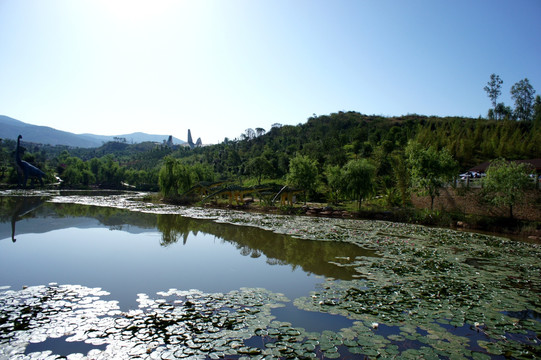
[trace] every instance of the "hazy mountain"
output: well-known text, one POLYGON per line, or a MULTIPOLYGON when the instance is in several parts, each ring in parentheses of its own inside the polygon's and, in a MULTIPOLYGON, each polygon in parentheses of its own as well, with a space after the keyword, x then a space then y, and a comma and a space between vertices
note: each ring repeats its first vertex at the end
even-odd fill
MULTIPOLYGON (((156 142, 161 142, 168 139, 169 135, 155 135, 138 132, 130 134, 116 135, 109 136, 89 134, 78 134, 57 130, 51 127, 32 125, 6 116, 0 115, 0 138, 3 138, 16 140, 19 134, 23 136, 24 141, 29 142, 53 145, 64 145, 84 148, 99 147, 105 142, 112 141, 116 138, 125 138, 127 143, 138 143, 147 141, 156 142)), ((185 142, 177 138, 173 137, 173 144, 184 144, 185 142)))
MULTIPOLYGON (((102 142, 113 141, 115 137, 118 138, 125 138, 127 143, 138 143, 150 141, 153 142, 161 142, 168 139, 169 135, 154 135, 141 132, 135 132, 135 133, 119 135, 109 136, 89 134, 85 133, 80 135, 94 139, 100 142, 101 146, 102 142)), ((183 144, 186 142, 177 138, 173 137, 173 144, 183 144)))

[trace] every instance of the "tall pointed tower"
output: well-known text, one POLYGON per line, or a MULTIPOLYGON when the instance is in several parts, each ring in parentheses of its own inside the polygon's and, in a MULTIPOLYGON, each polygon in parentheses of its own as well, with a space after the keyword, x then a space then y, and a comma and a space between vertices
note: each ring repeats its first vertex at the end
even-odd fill
POLYGON ((191 131, 192 130, 188 129, 188 143, 191 149, 192 149, 195 147, 195 143, 194 145, 191 133, 191 131))

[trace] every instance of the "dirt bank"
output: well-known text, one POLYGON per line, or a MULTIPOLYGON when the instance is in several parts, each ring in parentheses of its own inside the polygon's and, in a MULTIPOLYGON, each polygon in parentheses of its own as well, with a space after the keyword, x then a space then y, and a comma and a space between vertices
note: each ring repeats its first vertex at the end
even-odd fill
MULTIPOLYGON (((480 200, 480 194, 481 189, 460 189, 446 188, 441 190, 440 196, 434 200, 434 210, 443 210, 449 212, 459 212, 465 214, 505 218, 509 216, 509 209, 504 207, 497 208, 484 204, 480 200)), ((524 201, 513 208, 514 219, 532 221, 541 221, 541 191, 537 190, 529 190, 526 195, 524 201)), ((430 208, 430 196, 420 197, 413 194, 412 200, 414 207, 419 209, 430 208)))

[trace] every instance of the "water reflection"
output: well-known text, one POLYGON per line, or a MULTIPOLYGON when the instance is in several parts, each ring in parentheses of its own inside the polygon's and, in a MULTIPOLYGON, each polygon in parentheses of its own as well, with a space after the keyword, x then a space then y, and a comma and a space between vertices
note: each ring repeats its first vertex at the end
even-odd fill
POLYGON ((26 217, 34 216, 32 213, 44 203, 45 199, 41 197, 28 197, 8 198, 0 197, 0 208, 9 210, 5 215, 3 211, 1 214, 2 222, 4 222, 4 218, 8 218, 10 213, 11 233, 11 238, 12 242, 16 242, 15 233, 16 235, 16 223, 26 217))
POLYGON ((158 215, 157 222, 157 227, 162 234, 162 245, 167 246, 180 240, 185 245, 191 232, 195 235, 199 232, 211 234, 232 244, 238 249, 241 255, 257 258, 265 254, 268 265, 291 265, 294 269, 299 266, 306 272, 344 280, 351 280, 356 273, 353 268, 339 265, 339 259, 344 257, 367 256, 375 256, 374 251, 360 248, 354 244, 305 240, 294 238, 288 235, 278 234, 252 227, 216 223, 203 220, 186 218, 179 215, 158 215))
POLYGON ((151 214, 104 207, 84 206, 73 204, 59 204, 45 203, 45 198, 35 197, 19 197, 1 198, 0 218, 4 223, 9 218, 12 225, 12 238, 15 242, 15 223, 23 219, 33 219, 32 223, 20 227, 19 233, 43 233, 68 227, 89 228, 101 224, 112 230, 120 230, 130 233, 140 233, 157 229, 161 232, 160 246, 167 247, 179 242, 186 246, 191 234, 196 237, 199 233, 211 235, 234 246, 242 256, 258 258, 264 255, 268 265, 289 265, 294 269, 299 267, 309 273, 350 281, 356 273, 354 269, 340 264, 340 258, 360 256, 374 256, 374 252, 349 243, 324 242, 298 239, 257 228, 212 222, 208 220, 186 218, 179 215, 169 214, 151 214))

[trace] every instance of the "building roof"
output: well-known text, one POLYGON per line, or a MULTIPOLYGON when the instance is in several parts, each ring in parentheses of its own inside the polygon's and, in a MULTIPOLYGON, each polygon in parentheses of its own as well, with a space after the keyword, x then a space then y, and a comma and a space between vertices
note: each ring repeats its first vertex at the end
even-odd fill
MULTIPOLYGON (((532 166, 537 172, 541 172, 541 159, 530 159, 528 160, 513 160, 511 161, 521 164, 519 163, 524 163, 532 165, 532 166)), ((473 172, 485 173, 491 162, 487 161, 472 168, 467 171, 473 172)))

